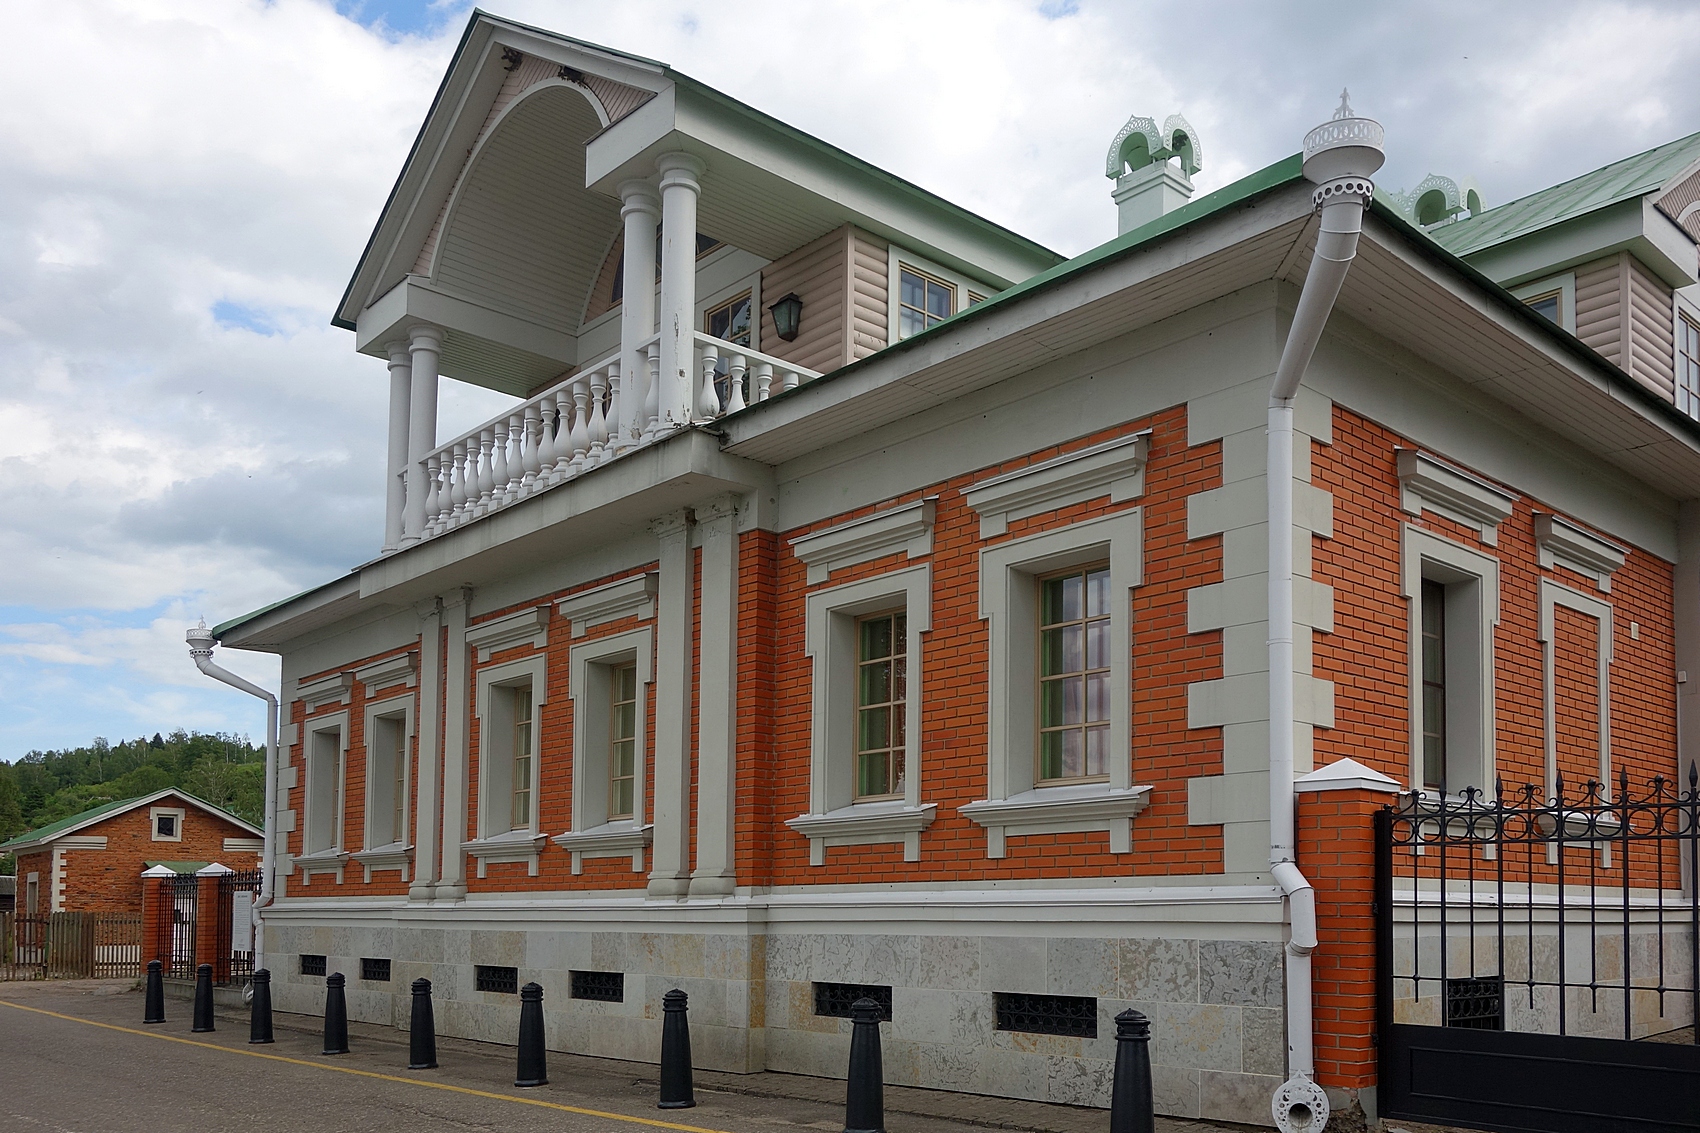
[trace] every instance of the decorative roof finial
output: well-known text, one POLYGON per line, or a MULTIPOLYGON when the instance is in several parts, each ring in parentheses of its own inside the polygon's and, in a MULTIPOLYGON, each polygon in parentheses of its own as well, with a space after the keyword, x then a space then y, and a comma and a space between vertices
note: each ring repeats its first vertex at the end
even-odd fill
POLYGON ((1343 87, 1340 105, 1332 116, 1334 120, 1350 118, 1355 116, 1349 101, 1349 90, 1343 87))

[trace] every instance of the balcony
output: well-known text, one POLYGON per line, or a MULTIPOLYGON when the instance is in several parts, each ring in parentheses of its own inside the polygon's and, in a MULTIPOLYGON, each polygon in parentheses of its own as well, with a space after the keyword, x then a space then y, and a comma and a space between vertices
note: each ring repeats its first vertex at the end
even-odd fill
MULTIPOLYGON (((584 368, 550 388, 460 436, 437 446, 418 461, 424 493, 423 522, 418 541, 430 540, 648 446, 682 428, 711 422, 816 378, 820 374, 697 331, 692 342, 692 394, 688 419, 662 410, 659 334, 639 346, 645 365, 640 386, 623 381, 620 352, 584 368)), ((406 494, 409 469, 397 471, 399 493, 406 494)))

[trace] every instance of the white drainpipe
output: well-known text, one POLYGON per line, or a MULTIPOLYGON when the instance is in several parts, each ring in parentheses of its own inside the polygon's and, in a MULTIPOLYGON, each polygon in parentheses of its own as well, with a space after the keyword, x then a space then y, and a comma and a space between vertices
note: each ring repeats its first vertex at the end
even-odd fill
POLYGON ((254 971, 264 967, 264 945, 262 911, 271 903, 274 893, 274 844, 279 712, 279 699, 263 688, 215 664, 211 658, 217 641, 203 621, 185 633, 192 659, 203 674, 264 700, 267 706, 264 819, 260 894, 254 906, 254 971))
POLYGON ((1317 944, 1314 891, 1296 862, 1294 771, 1295 714, 1293 652, 1293 403, 1356 251, 1364 211, 1374 193, 1370 176, 1383 164, 1383 128, 1375 121, 1353 116, 1345 96, 1333 119, 1311 131, 1304 140, 1304 176, 1318 185, 1313 196, 1321 215, 1318 240, 1272 386, 1269 407, 1266 474, 1268 491, 1268 600, 1270 851, 1273 877, 1289 902, 1290 936, 1285 952, 1289 1080, 1274 1095, 1271 1112, 1282 1131, 1320 1130, 1328 1123, 1329 1107, 1325 1092, 1314 1083, 1313 1019, 1311 955, 1317 944))

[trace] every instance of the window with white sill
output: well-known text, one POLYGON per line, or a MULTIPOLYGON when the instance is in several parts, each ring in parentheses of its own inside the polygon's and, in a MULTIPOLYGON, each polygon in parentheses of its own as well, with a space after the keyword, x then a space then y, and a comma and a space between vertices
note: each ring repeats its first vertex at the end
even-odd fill
POLYGON ((463 847, 478 861, 478 876, 483 877, 489 862, 526 862, 534 875, 544 838, 540 830, 540 764, 542 707, 546 700, 546 658, 541 654, 479 669, 477 680, 477 712, 479 720, 478 769, 478 838, 463 847))
POLYGON ((303 725, 305 774, 304 779, 304 812, 302 826, 303 867, 311 872, 312 865, 321 864, 339 871, 343 854, 343 825, 347 743, 349 727, 348 711, 308 719, 303 725))
POLYGON ((405 878, 411 857, 409 818, 413 698, 411 694, 367 704, 365 718, 365 824, 362 850, 353 855, 367 870, 367 881, 374 869, 400 870, 405 878))
POLYGON ((931 570, 925 564, 813 592, 807 597, 805 652, 812 664, 810 811, 788 821, 787 826, 810 841, 811 864, 823 865, 829 847, 886 844, 903 846, 905 861, 919 861, 921 832, 932 822, 937 807, 921 801, 922 634, 930 630, 931 570))
POLYGON ((980 553, 980 613, 990 629, 987 797, 959 810, 986 831, 989 857, 1005 857, 1008 838, 1067 832, 1106 832, 1111 852, 1130 852, 1132 819, 1145 807, 1150 788, 1133 783, 1131 716, 1132 591, 1142 579, 1142 518, 1139 508, 994 545, 980 553))
POLYGON ((1495 777, 1493 651, 1494 628, 1499 618, 1498 560, 1409 524, 1403 532, 1403 592, 1410 606, 1407 624, 1410 784, 1425 791, 1459 798, 1469 788, 1490 793, 1495 777))
POLYGON ((570 655, 569 692, 573 701, 572 828, 553 839, 572 854, 573 872, 582 873, 584 859, 630 856, 634 872, 642 872, 653 831, 647 815, 646 764, 651 727, 648 708, 653 680, 653 630, 648 626, 574 645, 570 655))

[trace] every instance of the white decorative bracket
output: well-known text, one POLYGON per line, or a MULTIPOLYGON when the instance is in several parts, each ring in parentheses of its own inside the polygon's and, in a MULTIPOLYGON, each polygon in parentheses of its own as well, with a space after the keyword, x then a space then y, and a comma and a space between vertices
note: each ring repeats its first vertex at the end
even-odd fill
POLYGON ((1416 516, 1427 510, 1478 530, 1484 544, 1497 545, 1497 526, 1511 516, 1515 498, 1481 479, 1425 453, 1412 449, 1399 449, 1397 455, 1397 469, 1401 485, 1403 510, 1416 516))
POLYGON ((1594 580, 1602 592, 1610 592, 1610 577, 1626 561, 1627 549, 1617 544, 1594 535, 1553 514, 1537 512, 1535 516, 1535 532, 1540 566, 1547 569, 1563 566, 1594 580))

